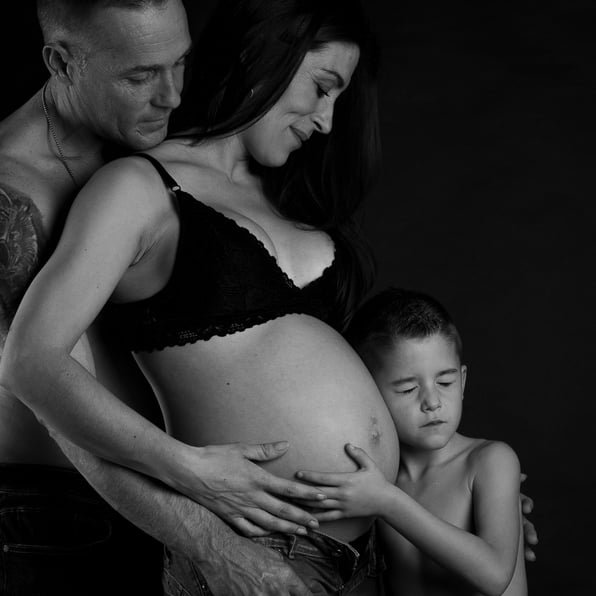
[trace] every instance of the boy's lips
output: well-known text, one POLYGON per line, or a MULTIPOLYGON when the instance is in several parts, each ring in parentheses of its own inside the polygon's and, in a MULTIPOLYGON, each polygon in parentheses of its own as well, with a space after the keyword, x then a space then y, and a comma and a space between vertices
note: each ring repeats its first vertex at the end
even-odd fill
POLYGON ((435 426, 436 426, 447 423, 446 422, 446 421, 439 419, 434 419, 422 425, 422 427, 435 426))

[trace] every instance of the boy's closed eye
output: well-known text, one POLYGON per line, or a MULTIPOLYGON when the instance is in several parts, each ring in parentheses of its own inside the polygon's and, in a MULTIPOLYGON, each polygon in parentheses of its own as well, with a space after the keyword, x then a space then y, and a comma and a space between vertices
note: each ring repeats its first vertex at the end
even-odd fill
POLYGON ((413 385, 409 386, 402 386, 395 389, 396 394, 402 394, 406 395, 411 394, 418 388, 417 385, 413 385))

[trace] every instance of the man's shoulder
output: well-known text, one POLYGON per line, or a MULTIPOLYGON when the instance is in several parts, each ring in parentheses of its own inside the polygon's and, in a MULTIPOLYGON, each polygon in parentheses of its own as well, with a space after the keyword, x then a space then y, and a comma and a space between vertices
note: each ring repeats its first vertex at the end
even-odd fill
POLYGON ((42 216, 41 211, 30 193, 18 189, 0 175, 0 231, 1 229, 0 241, 5 242, 14 237, 14 234, 19 230, 27 230, 27 235, 34 234, 38 238, 43 236, 42 216))
POLYGON ((0 180, 0 336, 4 337, 21 299, 39 267, 41 254, 46 244, 41 213, 31 197, 0 180))

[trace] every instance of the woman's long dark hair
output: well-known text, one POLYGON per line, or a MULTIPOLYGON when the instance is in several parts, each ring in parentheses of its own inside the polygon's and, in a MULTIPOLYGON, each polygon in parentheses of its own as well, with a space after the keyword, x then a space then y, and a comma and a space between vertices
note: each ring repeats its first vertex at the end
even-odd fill
POLYGON ((292 153, 285 164, 278 168, 257 167, 269 200, 283 216, 328 232, 336 242, 338 255, 349 255, 343 261, 345 273, 338 287, 338 296, 346 316, 370 287, 374 271, 374 262, 369 249, 360 232, 357 218, 358 210, 376 175, 380 154, 376 84, 377 66, 377 49, 359 0, 220 0, 196 44, 181 107, 174 114, 169 128, 173 135, 191 130, 197 141, 231 135, 245 129, 264 115, 282 96, 308 51, 316 50, 333 41, 355 43, 360 49, 359 62, 348 87, 335 103, 332 132, 328 135, 316 134, 299 150, 292 153))

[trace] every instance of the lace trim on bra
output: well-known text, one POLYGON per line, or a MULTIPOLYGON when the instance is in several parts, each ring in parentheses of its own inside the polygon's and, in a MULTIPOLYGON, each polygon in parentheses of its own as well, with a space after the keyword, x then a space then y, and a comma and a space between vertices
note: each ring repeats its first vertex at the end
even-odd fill
POLYGON ((291 314, 311 314, 308 309, 300 308, 289 308, 287 309, 279 309, 273 312, 253 314, 245 316, 242 320, 220 321, 196 328, 187 328, 179 330, 165 330, 159 334, 159 341, 155 341, 155 329, 152 330, 153 340, 151 347, 147 347, 141 340, 138 346, 131 346, 131 352, 155 352, 171 347, 179 347, 189 344, 193 344, 199 341, 206 341, 216 336, 221 337, 244 331, 248 329, 291 314))

